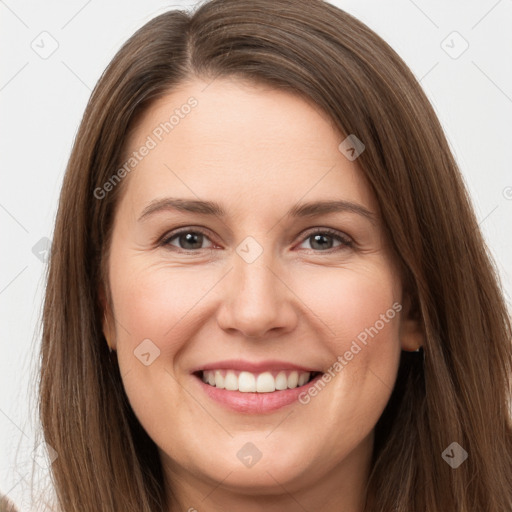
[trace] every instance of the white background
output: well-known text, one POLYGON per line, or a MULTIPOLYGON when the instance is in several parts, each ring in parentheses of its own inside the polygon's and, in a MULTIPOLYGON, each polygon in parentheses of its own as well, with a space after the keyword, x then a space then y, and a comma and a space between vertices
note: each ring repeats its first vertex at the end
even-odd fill
MULTIPOLYGON (((71 145, 91 90, 108 63, 125 40, 137 29, 156 15, 175 7, 187 7, 197 2, 168 3, 155 0, 142 2, 114 0, 100 2, 96 0, 46 1, 0 0, 0 44, 3 51, 0 67, 0 105, 1 109, 0 160, 1 164, 0 213, 2 260, 0 267, 0 491, 12 497, 24 510, 28 510, 27 484, 34 429, 30 419, 34 412, 34 401, 29 402, 39 344, 36 328, 40 313, 45 265, 31 250, 44 237, 51 239, 60 186, 71 145), (45 60, 31 46, 50 48, 58 43, 56 51, 45 60)), ((354 15, 378 33, 399 53, 419 79, 439 116, 468 186, 481 226, 502 278, 509 305, 512 288, 512 244, 511 240, 512 188, 512 0, 391 0, 340 0, 333 3, 354 15), (459 53, 464 43, 453 31, 458 32, 470 46, 456 60, 445 52, 459 53)))

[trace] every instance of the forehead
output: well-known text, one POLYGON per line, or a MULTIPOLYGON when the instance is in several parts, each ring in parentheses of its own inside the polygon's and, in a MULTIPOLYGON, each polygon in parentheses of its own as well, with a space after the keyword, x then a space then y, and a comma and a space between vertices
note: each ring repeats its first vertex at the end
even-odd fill
POLYGON ((263 205, 262 198, 272 199, 268 205, 277 206, 288 197, 294 202, 306 195, 309 201, 317 195, 357 200, 371 208, 375 205, 370 189, 356 161, 349 161, 337 148, 345 137, 336 129, 328 116, 317 106, 298 95, 274 88, 235 79, 218 78, 209 83, 198 79, 186 83, 154 102, 139 119, 126 144, 125 160, 137 158, 136 165, 128 177, 130 194, 135 194, 140 201, 167 193, 203 196, 222 202, 229 199, 263 205))

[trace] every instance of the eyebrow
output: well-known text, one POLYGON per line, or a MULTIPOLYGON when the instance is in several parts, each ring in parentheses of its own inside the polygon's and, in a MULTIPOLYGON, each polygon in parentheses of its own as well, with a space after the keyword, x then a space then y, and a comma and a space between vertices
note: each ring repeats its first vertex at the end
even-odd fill
MULTIPOLYGON (((160 212, 176 210, 181 212, 196 213, 206 215, 218 216, 222 218, 226 217, 226 213, 222 206, 216 202, 190 199, 174 198, 165 198, 152 201, 145 207, 138 220, 141 221, 152 215, 160 212)), ((376 223, 376 215, 365 207, 357 203, 343 200, 327 200, 323 201, 300 203, 293 206, 285 215, 287 217, 297 218, 302 217, 313 217, 333 213, 346 212, 356 214, 365 217, 373 223, 376 223)))

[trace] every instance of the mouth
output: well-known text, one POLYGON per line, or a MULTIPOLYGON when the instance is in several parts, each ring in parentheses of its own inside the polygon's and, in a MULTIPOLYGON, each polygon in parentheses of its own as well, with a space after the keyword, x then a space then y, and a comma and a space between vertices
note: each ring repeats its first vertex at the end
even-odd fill
POLYGON ((297 389, 305 386, 322 374, 322 372, 316 371, 302 371, 285 369, 279 370, 270 370, 256 373, 230 369, 214 369, 210 370, 200 370, 192 373, 205 384, 211 387, 228 391, 233 391, 241 393, 257 393, 266 394, 289 390, 297 389))

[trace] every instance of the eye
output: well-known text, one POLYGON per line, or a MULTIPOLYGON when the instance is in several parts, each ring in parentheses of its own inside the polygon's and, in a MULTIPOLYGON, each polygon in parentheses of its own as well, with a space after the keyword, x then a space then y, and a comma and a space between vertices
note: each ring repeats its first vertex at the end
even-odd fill
MULTIPOLYGON (((171 233, 162 240, 160 245, 165 246, 170 246, 178 250, 193 252, 204 249, 212 249, 214 245, 206 233, 198 229, 187 228, 176 232, 171 233), (210 245, 204 246, 205 241, 210 245)), ((338 231, 328 228, 320 228, 306 235, 301 245, 305 243, 310 243, 310 250, 317 252, 322 252, 342 250, 353 246, 353 242, 349 237, 338 231)))
POLYGON ((161 241, 161 245, 166 246, 172 246, 185 251, 193 251, 203 249, 212 248, 213 245, 205 233, 199 230, 186 229, 175 233, 172 233, 161 241), (205 247, 202 244, 206 241, 210 241, 210 245, 205 247))
POLYGON ((302 243, 309 242, 311 249, 317 252, 328 251, 332 249, 337 250, 342 250, 348 247, 353 247, 353 241, 347 236, 335 230, 327 228, 322 228, 308 234, 302 243), (336 241, 338 245, 335 245, 336 241))

